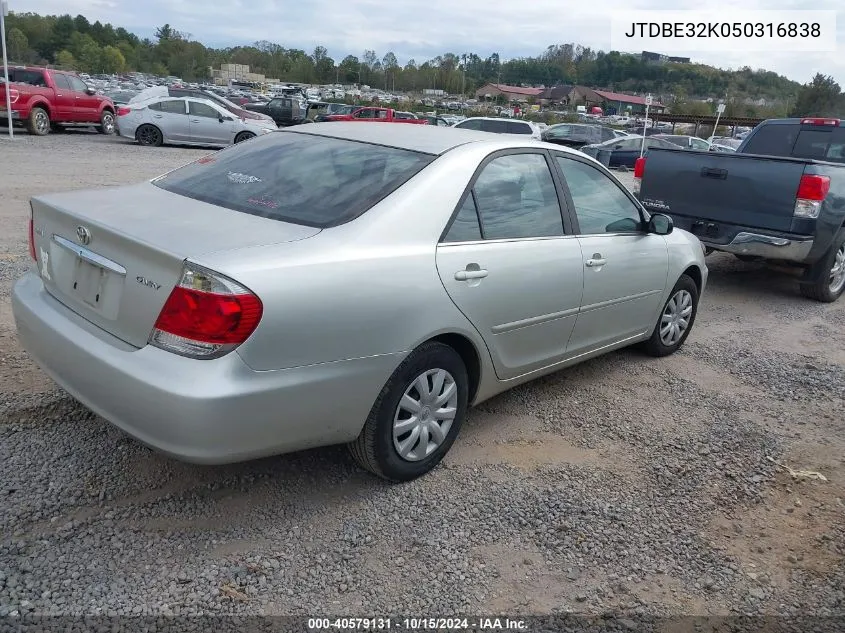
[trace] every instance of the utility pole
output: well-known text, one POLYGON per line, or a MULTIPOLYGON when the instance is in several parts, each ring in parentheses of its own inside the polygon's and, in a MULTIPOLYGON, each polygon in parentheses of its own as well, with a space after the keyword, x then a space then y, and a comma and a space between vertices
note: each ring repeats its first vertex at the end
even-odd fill
POLYGON ((8 131, 10 140, 14 138, 11 102, 11 93, 12 89, 9 82, 8 67, 8 57, 6 47, 5 16, 8 12, 8 5, 6 1, 2 0, 0 3, 0 39, 2 42, 2 51, 4 63, 5 95, 6 103, 8 131))

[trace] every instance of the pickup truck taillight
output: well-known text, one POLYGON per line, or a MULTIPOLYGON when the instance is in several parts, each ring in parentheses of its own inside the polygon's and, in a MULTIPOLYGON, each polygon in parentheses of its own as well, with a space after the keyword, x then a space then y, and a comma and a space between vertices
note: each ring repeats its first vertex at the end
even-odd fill
POLYGON ((632 190, 635 196, 639 196, 641 181, 644 174, 646 157, 642 156, 635 160, 634 169, 634 184, 632 190))
MULTIPOLYGON (((13 88, 9 88, 9 99, 11 104, 15 104, 18 101, 20 94, 18 90, 13 88)), ((5 103, 2 104, 5 106, 5 103)))
POLYGON ((822 203, 830 190, 830 179, 828 176, 804 174, 801 178, 796 196, 794 212, 794 217, 809 218, 818 218, 822 203))
POLYGON ((132 110, 130 108, 126 107, 118 107, 117 112, 117 116, 124 116, 130 114, 132 110))
POLYGON ((634 166, 634 178, 642 179, 644 173, 646 157, 640 157, 636 159, 634 166))

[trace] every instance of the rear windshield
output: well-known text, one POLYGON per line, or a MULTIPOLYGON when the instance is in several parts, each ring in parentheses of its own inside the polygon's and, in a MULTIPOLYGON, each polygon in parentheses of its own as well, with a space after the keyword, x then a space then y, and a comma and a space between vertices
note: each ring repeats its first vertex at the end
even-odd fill
POLYGON ((836 162, 845 162, 845 128, 835 127, 821 129, 817 126, 803 126, 796 124, 773 124, 763 125, 751 135, 746 145, 743 149, 743 153, 776 156, 788 156, 836 162))
POLYGON ((286 131, 266 134, 201 159, 156 179, 153 184, 173 193, 238 211, 282 221, 323 228, 338 225, 358 217, 399 187, 436 158, 429 154, 297 132, 286 131))

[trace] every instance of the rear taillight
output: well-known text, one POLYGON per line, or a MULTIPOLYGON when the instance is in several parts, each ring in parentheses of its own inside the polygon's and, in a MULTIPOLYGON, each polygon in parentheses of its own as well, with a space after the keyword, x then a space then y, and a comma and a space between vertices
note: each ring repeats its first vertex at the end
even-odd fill
POLYGON ((830 179, 828 176, 804 174, 801 178, 796 196, 796 200, 794 210, 794 216, 804 218, 817 218, 820 212, 821 206, 829 191, 830 187, 830 179))
POLYGON ((838 127, 840 124, 840 120, 835 118, 805 118, 801 120, 801 125, 814 125, 831 126, 838 127))
POLYGON ((646 157, 640 157, 636 159, 634 167, 634 178, 642 179, 644 173, 646 157))
POLYGON ((9 94, 9 99, 11 104, 13 104, 17 102, 19 98, 20 94, 18 90, 13 88, 8 88, 9 94))
POLYGON ((32 260, 37 262, 34 234, 34 221, 32 211, 29 219, 28 230, 29 253, 32 260))
POLYGON ((156 322, 150 338, 151 345, 185 356, 204 359, 216 358, 230 352, 247 339, 257 327, 263 312, 263 306, 259 298, 251 291, 225 276, 190 263, 186 263, 180 281, 170 294, 156 322))
POLYGON ((118 107, 117 112, 117 116, 124 116, 130 114, 132 110, 130 108, 126 107, 118 107))

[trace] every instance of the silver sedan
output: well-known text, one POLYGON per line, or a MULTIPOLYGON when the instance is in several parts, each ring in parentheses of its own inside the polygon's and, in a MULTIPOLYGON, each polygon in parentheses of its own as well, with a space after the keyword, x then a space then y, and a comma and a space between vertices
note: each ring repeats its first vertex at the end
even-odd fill
POLYGON ((154 97, 148 100, 127 104, 118 108, 116 125, 120 135, 135 140, 142 145, 158 146, 165 144, 196 145, 214 147, 224 147, 276 130, 278 126, 271 120, 265 121, 240 118, 208 99, 194 98, 154 97))
POLYGON ((142 442, 179 458, 200 463, 223 463, 344 442, 361 466, 389 480, 410 480, 434 468, 455 441, 469 407, 524 382, 634 343, 655 357, 676 352, 690 333, 708 274, 700 242, 660 214, 649 215, 604 167, 580 153, 531 140, 434 126, 327 123, 275 132, 212 154, 146 183, 125 187, 33 197, 30 233, 33 267, 13 289, 13 310, 21 342, 46 372, 82 403, 142 442))

